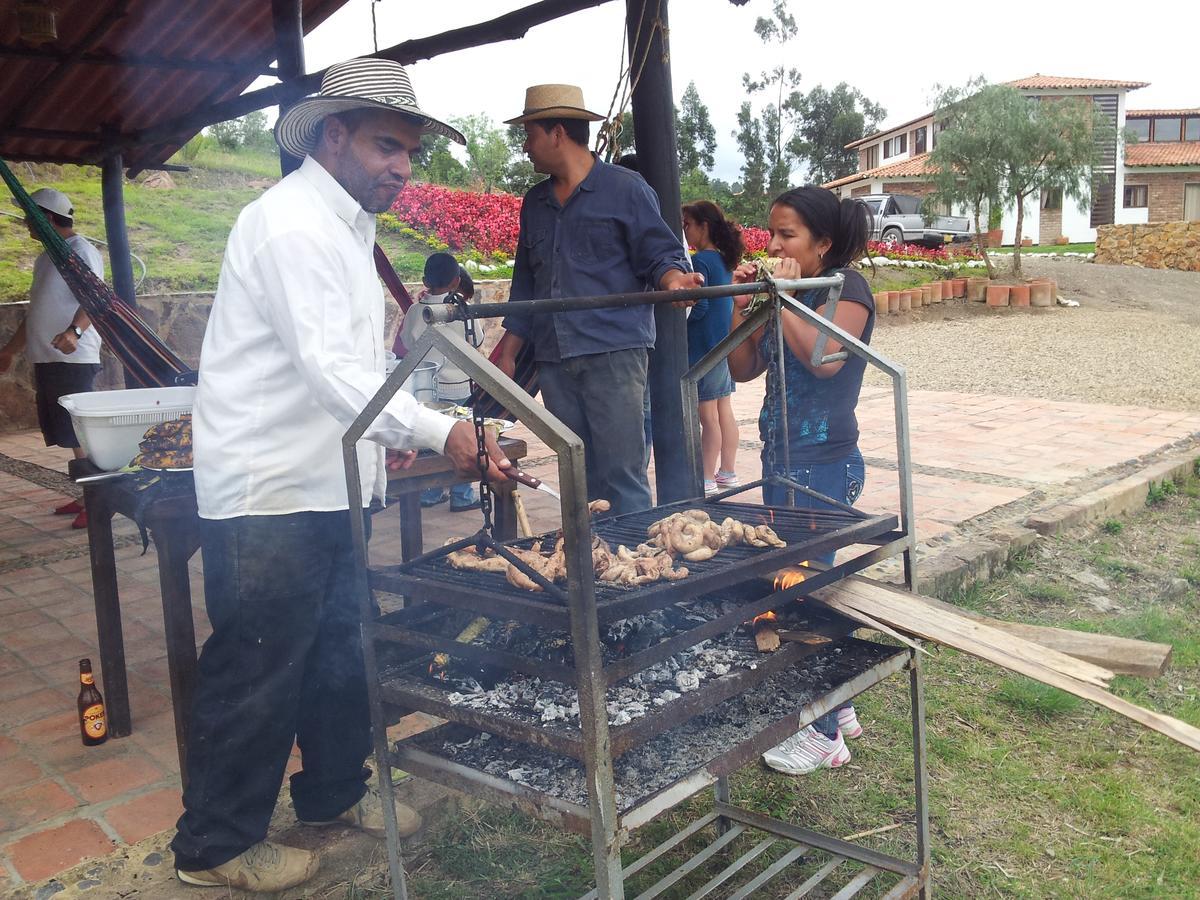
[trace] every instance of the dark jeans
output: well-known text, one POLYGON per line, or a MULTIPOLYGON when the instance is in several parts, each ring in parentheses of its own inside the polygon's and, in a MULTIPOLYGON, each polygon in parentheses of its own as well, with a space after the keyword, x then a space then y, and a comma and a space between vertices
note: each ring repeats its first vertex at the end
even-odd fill
MULTIPOLYGON (((790 475, 791 480, 826 496, 852 506, 861 495, 865 482, 865 464, 860 451, 856 448, 842 460, 829 463, 793 463, 790 475)), ((835 738, 838 730, 836 710, 812 722, 815 728, 830 739, 835 738)), ((776 485, 768 485, 763 488, 764 503, 774 506, 782 506, 787 504, 787 489, 776 485)), ((799 492, 794 492, 795 506, 799 508, 830 508, 829 504, 824 503, 799 492)), ((834 563, 834 552, 815 558, 819 562, 828 566, 834 563)), ((843 708, 848 708, 853 704, 846 704, 843 708)))
POLYGON ((651 496, 647 477, 643 403, 647 373, 647 352, 643 349, 632 349, 570 358, 560 363, 539 363, 539 385, 547 409, 583 440, 589 499, 608 499, 612 504, 614 515, 645 510, 651 506, 651 496))
POLYGON ((201 653, 187 749, 188 785, 183 797, 184 810, 173 845, 177 869, 202 870, 222 864, 264 839, 294 740, 301 750, 303 770, 291 777, 290 790, 298 819, 313 821, 333 819, 361 799, 369 772, 363 765, 371 749, 369 709, 360 635, 360 606, 353 592, 352 544, 346 510, 201 521, 206 606, 213 630, 201 653))

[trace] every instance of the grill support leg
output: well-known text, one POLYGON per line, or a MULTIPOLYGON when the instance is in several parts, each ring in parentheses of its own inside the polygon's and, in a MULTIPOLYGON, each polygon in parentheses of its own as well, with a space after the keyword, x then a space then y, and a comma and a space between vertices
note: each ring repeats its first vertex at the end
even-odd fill
POLYGON ((929 898, 930 856, 927 776, 926 769, 925 714, 925 699, 922 661, 918 652, 911 649, 909 666, 914 768, 914 786, 917 841, 917 863, 923 875, 919 897, 929 898))

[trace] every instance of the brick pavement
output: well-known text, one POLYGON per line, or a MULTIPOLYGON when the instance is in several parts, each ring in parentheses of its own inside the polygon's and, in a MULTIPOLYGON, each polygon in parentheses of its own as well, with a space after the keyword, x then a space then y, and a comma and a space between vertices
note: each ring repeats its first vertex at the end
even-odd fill
MULTIPOLYGON (((95 748, 83 748, 78 737, 75 713, 77 658, 90 655, 98 666, 86 535, 69 529, 69 518, 49 516, 49 509, 69 499, 70 486, 52 473, 65 471, 68 452, 42 446, 39 435, 26 432, 0 438, 0 888, 44 878, 80 862, 170 828, 179 812, 179 784, 154 547, 144 557, 128 522, 116 528, 127 544, 116 550, 135 733, 95 748), (13 460, 45 467, 26 477, 12 474, 13 460)), ((1200 432, 1200 414, 944 392, 914 392, 910 397, 918 537, 943 540, 1012 505, 1086 489, 1091 476, 1200 432)), ((860 405, 863 451, 868 460, 867 488, 859 505, 868 510, 894 510, 897 494, 890 391, 867 388, 860 405)), ((733 403, 744 437, 736 468, 745 481, 759 476, 756 418, 762 399, 760 385, 740 386, 733 403)), ((451 513, 444 505, 425 512, 427 548, 478 528, 478 513, 451 513)), ((398 516, 394 506, 376 516, 371 552, 377 562, 399 559, 398 516)), ((520 425, 514 432, 531 443, 527 468, 553 485, 559 482, 554 456, 520 425)), ((557 505, 543 493, 525 491, 524 502, 537 531, 558 526, 557 505)), ((191 565, 198 642, 208 633, 202 602, 202 570, 198 556, 191 565)))

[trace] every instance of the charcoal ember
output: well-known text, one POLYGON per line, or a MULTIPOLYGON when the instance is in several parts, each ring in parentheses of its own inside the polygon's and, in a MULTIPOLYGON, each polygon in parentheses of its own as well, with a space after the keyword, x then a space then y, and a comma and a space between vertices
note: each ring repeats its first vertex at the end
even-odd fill
POLYGON ((675 678, 675 684, 681 693, 686 693, 698 689, 700 685, 700 673, 696 670, 680 671, 675 678))

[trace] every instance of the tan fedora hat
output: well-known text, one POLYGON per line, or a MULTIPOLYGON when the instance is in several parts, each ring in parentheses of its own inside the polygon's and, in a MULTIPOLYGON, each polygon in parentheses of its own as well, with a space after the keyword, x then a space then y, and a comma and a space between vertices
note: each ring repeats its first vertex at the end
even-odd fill
POLYGON ((298 103, 278 119, 275 129, 275 137, 282 149, 295 156, 302 157, 313 150, 319 124, 328 115, 360 108, 374 108, 398 112, 418 124, 424 132, 442 135, 461 144, 466 144, 464 136, 455 128, 431 116, 420 108, 408 74, 403 66, 393 61, 371 58, 357 58, 333 65, 324 74, 319 94, 298 103))
POLYGON ((528 87, 526 92, 524 109, 521 115, 505 121, 504 124, 521 124, 531 121, 549 119, 577 119, 589 121, 603 121, 606 117, 590 111, 584 105, 582 89, 578 86, 565 84, 545 84, 528 87))

